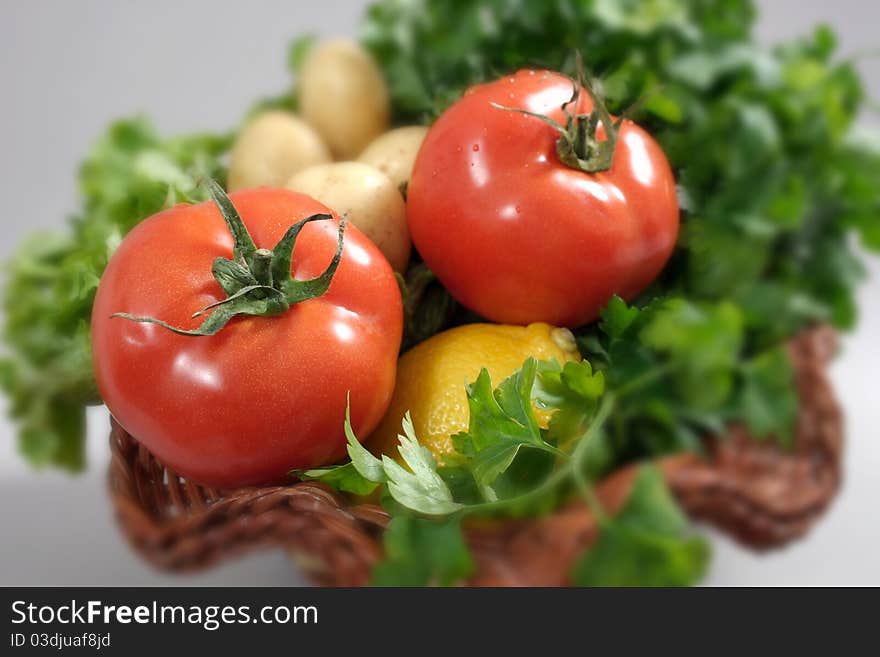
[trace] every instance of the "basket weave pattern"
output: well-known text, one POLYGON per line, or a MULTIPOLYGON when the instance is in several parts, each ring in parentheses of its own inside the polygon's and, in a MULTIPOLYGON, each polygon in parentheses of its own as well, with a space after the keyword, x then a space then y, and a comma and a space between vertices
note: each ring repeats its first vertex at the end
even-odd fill
MULTIPOLYGON (((112 420, 109 485, 117 520, 132 546, 146 559, 160 568, 183 571, 200 568, 256 547, 279 546, 292 550, 299 558, 301 567, 319 584, 352 586, 367 584, 373 564, 382 556, 381 535, 389 519, 385 511, 373 504, 358 504, 318 483, 303 482, 290 485, 222 491, 193 484, 166 469, 118 424, 112 420)), ((841 413, 825 373, 836 348, 836 335, 824 326, 801 333, 789 343, 801 398, 794 451, 784 452, 770 443, 752 440, 742 427, 731 426, 726 437, 707 439, 707 455, 682 454, 655 461, 683 508, 692 517, 715 525, 747 545, 757 548, 776 547, 802 535, 825 509, 839 487, 843 429, 841 413)), ((472 585, 564 585, 574 559, 596 538, 596 522, 584 504, 573 503, 546 517, 506 521, 467 529, 467 538, 478 567, 472 585)), ((599 483, 596 491, 603 505, 613 513, 625 501, 637 468, 628 465, 599 483)))

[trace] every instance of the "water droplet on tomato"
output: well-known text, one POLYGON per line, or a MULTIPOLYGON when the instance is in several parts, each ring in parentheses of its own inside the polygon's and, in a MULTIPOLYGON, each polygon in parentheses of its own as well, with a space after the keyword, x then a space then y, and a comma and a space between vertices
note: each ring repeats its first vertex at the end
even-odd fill
POLYGON ((477 152, 481 149, 480 148, 479 144, 474 144, 472 148, 473 152, 477 152))

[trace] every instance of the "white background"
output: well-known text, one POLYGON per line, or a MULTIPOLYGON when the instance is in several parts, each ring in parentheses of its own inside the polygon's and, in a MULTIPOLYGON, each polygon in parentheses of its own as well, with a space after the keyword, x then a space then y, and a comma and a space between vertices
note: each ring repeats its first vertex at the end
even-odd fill
MULTIPOLYGON (((291 37, 306 31, 327 35, 352 35, 365 2, 334 0, 311 3, 276 0, 229 2, 155 0, 141 3, 101 1, 55 2, 0 2, 0 182, 3 206, 0 216, 0 258, 7 258, 21 234, 38 227, 58 227, 76 206, 73 171, 82 156, 111 119, 138 112, 150 113, 163 133, 224 129, 234 124, 254 98, 279 92, 287 82, 284 50, 291 37)), ((171 584, 287 585, 304 583, 282 552, 256 554, 203 574, 183 579, 152 570, 131 553, 114 526, 105 487, 107 456, 107 411, 98 407, 89 412, 89 472, 79 477, 29 470, 15 453, 13 427, 0 419, 0 585, 171 584)), ((747 552, 718 536, 708 584, 880 584, 880 525, 875 504, 880 497, 880 445, 877 441, 880 414, 875 377, 880 365, 877 343, 880 329, 880 270, 876 260, 870 264, 870 281, 860 290, 861 325, 847 340, 832 373, 849 421, 845 488, 832 509, 808 538, 784 550, 758 556, 747 552)), ((841 35, 842 55, 877 47, 880 4, 869 0, 763 0, 758 36, 767 43, 802 33, 819 20, 832 23, 841 35)), ((880 58, 860 61, 872 98, 880 98, 880 58)))

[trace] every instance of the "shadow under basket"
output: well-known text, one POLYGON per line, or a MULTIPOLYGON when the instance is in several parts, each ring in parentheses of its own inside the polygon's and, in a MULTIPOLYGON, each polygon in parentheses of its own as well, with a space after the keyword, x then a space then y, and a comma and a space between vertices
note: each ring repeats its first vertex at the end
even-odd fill
MULTIPOLYGON (((218 490, 193 484, 168 470, 118 424, 112 420, 109 487, 119 525, 134 549, 155 566, 174 571, 192 571, 258 547, 284 547, 296 555, 299 565, 313 581, 326 585, 358 586, 368 583, 373 565, 382 557, 382 534, 390 518, 378 505, 357 503, 317 482, 301 482, 286 486, 218 490)), ((730 426, 726 436, 707 438, 705 455, 681 454, 655 461, 684 510, 694 519, 712 524, 756 550, 780 546, 804 534, 826 508, 841 484, 842 416, 825 371, 836 350, 836 334, 827 327, 815 327, 800 334, 788 344, 795 368, 800 401, 794 450, 784 451, 769 442, 755 441, 741 426, 730 426)), ((596 521, 582 502, 575 501, 544 517, 509 520, 466 529, 466 536, 478 568, 468 584, 496 586, 565 586, 573 561, 597 537, 596 521)), ((599 499, 612 513, 624 503, 637 471, 635 464, 619 469, 596 486, 599 499)))

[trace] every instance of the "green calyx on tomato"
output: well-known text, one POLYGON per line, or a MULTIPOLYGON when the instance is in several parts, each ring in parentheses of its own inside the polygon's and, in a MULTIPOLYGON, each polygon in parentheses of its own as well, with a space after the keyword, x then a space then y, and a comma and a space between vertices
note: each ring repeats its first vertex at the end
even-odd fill
POLYGON ((136 316, 119 311, 111 316, 141 322, 157 324, 177 334, 192 336, 205 336, 217 334, 235 315, 269 316, 281 314, 295 304, 323 295, 327 290, 339 264, 343 248, 345 217, 341 217, 338 230, 337 248, 329 265, 319 276, 305 281, 296 280, 291 275, 291 257, 296 240, 304 226, 312 221, 333 219, 332 215, 324 213, 314 214, 292 225, 272 249, 257 248, 233 203, 219 184, 211 179, 207 184, 210 194, 234 239, 233 259, 218 257, 213 262, 212 273, 216 281, 228 296, 195 312, 192 317, 208 315, 202 324, 194 330, 181 329, 157 318, 136 316))
POLYGON ((540 119, 558 131, 560 135, 556 143, 556 152, 561 162, 569 167, 589 173, 605 171, 611 168, 617 143, 620 126, 625 117, 614 120, 608 111, 603 99, 594 87, 584 68, 582 57, 579 50, 576 55, 577 78, 572 78, 572 95, 561 107, 565 120, 564 125, 544 114, 491 102, 492 107, 504 110, 517 112, 540 119), (592 101, 592 109, 586 113, 569 112, 569 106, 577 108, 582 88, 586 90, 592 101), (598 128, 600 124, 604 127, 605 139, 599 139, 598 128))

